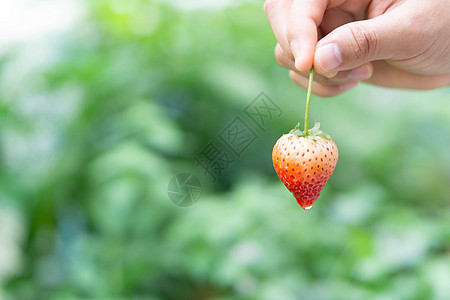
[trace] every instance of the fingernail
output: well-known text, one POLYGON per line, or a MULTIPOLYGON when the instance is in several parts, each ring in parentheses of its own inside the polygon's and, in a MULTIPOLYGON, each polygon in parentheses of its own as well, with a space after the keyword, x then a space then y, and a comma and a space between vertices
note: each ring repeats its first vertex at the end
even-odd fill
POLYGON ((364 65, 356 68, 351 71, 348 76, 348 79, 353 80, 363 80, 368 79, 370 78, 372 74, 372 70, 371 69, 368 65, 364 65))
POLYGON ((300 63, 300 45, 297 40, 292 40, 290 44, 291 50, 294 56, 295 60, 295 65, 297 69, 298 66, 299 61, 300 63))
POLYGON ((327 44, 317 49, 317 62, 318 64, 325 72, 330 73, 339 66, 342 62, 343 61, 341 52, 337 44, 335 43, 330 43, 332 44, 327 44))
POLYGON ((356 86, 361 82, 358 81, 356 82, 355 82, 344 84, 339 86, 339 89, 342 91, 346 91, 356 86))

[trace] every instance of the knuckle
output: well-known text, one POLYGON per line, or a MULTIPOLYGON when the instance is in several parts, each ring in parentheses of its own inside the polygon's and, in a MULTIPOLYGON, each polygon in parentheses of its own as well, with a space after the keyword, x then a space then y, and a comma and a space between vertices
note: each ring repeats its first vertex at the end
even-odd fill
POLYGON ((375 53, 377 48, 377 41, 376 36, 374 31, 369 28, 371 27, 358 25, 348 26, 347 29, 353 40, 353 47, 354 57, 361 58, 371 54, 375 53))

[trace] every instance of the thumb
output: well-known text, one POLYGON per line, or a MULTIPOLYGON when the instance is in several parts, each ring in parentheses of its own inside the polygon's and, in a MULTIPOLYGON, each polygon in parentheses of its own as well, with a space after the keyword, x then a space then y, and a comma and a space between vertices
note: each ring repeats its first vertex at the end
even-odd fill
POLYGON ((352 69, 370 61, 382 59, 389 59, 397 56, 401 49, 405 42, 405 38, 399 35, 402 35, 398 25, 397 20, 393 20, 392 16, 383 15, 373 19, 348 23, 334 30, 318 42, 314 57, 314 67, 317 72, 326 76, 332 76, 335 72, 352 69))

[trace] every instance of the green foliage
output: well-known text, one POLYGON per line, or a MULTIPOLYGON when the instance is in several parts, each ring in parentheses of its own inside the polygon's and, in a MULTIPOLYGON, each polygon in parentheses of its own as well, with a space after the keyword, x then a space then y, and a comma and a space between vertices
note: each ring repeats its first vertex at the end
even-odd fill
POLYGON ((339 148, 340 158, 334 174, 311 211, 304 212, 278 179, 272 167, 271 150, 278 137, 303 120, 305 93, 291 83, 285 70, 277 66, 273 57, 274 39, 263 12, 261 3, 244 3, 219 9, 180 10, 163 1, 83 1, 87 15, 69 31, 8 48, 0 65, 0 299, 217 299, 447 299, 449 294, 450 264, 450 155, 450 113, 449 88, 426 92, 400 91, 363 86, 332 99, 311 98, 311 116, 321 120, 322 128, 332 136, 339 148), (244 116, 244 109, 262 90, 283 110, 283 115, 261 129, 254 127, 259 138, 215 181, 211 181, 192 159, 237 116, 244 116), (167 183, 179 172, 192 172, 202 181, 202 198, 190 208, 179 208, 168 200, 167 183))

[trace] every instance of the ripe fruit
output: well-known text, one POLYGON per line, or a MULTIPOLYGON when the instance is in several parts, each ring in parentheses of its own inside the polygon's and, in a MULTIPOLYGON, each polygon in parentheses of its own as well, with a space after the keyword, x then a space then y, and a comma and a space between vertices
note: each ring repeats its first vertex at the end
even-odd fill
POLYGON ((334 170, 338 159, 338 150, 336 145, 329 135, 320 130, 320 124, 318 121, 313 128, 308 130, 309 112, 310 102, 314 72, 312 67, 309 74, 309 81, 307 93, 304 130, 299 130, 299 124, 288 134, 283 135, 275 144, 272 155, 273 164, 276 171, 281 180, 294 196, 301 207, 306 210, 310 209, 319 196, 325 184, 334 170))
POLYGON ((305 131, 299 131, 298 126, 289 133, 284 135, 278 139, 273 149, 272 158, 274 167, 281 180, 288 189, 294 196, 301 207, 306 210, 310 209, 319 196, 325 184, 334 171, 338 158, 338 150, 336 145, 330 136, 320 130, 318 121, 312 129, 305 131))

